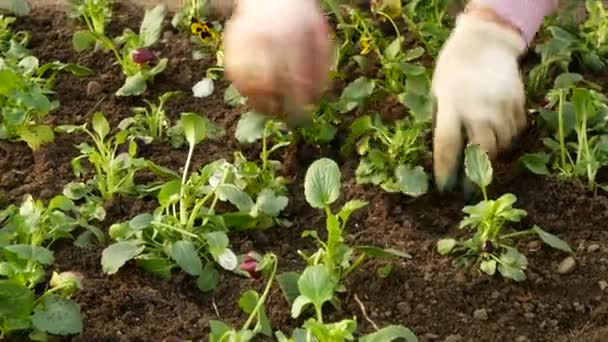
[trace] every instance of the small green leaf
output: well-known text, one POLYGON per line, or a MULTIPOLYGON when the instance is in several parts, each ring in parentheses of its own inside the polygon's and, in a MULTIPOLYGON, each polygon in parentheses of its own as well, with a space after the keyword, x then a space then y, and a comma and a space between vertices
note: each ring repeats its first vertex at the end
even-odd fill
POLYGON ((276 276, 277 281, 282 291, 282 292, 289 304, 291 306, 295 300, 300 294, 298 287, 298 281, 300 277, 300 274, 296 272, 287 272, 276 276))
POLYGON ((428 192, 428 187, 429 177, 421 166, 417 166, 413 167, 408 165, 400 165, 395 170, 395 176, 399 184, 399 187, 402 193, 412 197, 418 197, 428 192))
POLYGON ((94 45, 96 41, 96 37, 92 32, 88 31, 78 31, 73 34, 72 41, 73 47, 75 51, 79 53, 85 50, 89 49, 94 45))
POLYGON ((246 104, 247 100, 247 98, 241 95, 238 91, 234 86, 235 85, 231 84, 226 89, 224 93, 224 101, 228 106, 235 107, 246 104))
POLYGON ((481 188, 486 188, 491 183, 493 174, 493 169, 486 151, 483 150, 480 145, 474 144, 476 145, 469 145, 465 150, 465 172, 470 180, 481 188))
POLYGON ((308 203, 315 208, 321 209, 337 200, 340 195, 341 175, 339 167, 333 160, 326 158, 322 158, 312 163, 306 172, 304 185, 305 191, 305 196, 308 203))
POLYGON ((29 2, 24 0, 2 0, 0 3, 0 9, 4 10, 17 16, 26 16, 30 14, 31 8, 29 2))
POLYGON ((277 217, 280 213, 283 210, 287 207, 288 203, 288 198, 285 196, 277 195, 272 189, 266 188, 261 191, 256 200, 256 207, 259 212, 272 217, 277 217))
POLYGON ((249 212, 252 208, 254 204, 250 196, 245 192, 233 184, 221 184, 217 189, 218 198, 222 201, 228 201, 237 207, 239 211, 244 212, 249 212))
POLYGON ((55 137, 53 130, 49 126, 43 125, 38 125, 34 126, 30 126, 20 130, 19 134, 22 140, 25 141, 32 150, 38 150, 42 145, 53 142, 55 137))
POLYGON ((535 226, 531 229, 536 232, 542 240, 545 243, 553 248, 560 250, 567 253, 574 253, 568 243, 554 235, 547 232, 543 230, 538 226, 534 225, 535 226))
POLYGON ((446 255, 450 254, 453 249, 457 244, 457 241, 454 239, 442 239, 437 242, 437 249, 438 253, 442 255, 446 255))
POLYGON ((188 142, 190 146, 195 146, 207 137, 207 121, 202 117, 194 113, 183 113, 181 117, 181 125, 183 128, 185 137, 188 142))
POLYGON ((388 342, 393 341, 397 339, 405 339, 406 342, 418 342, 418 339, 414 333, 409 329, 400 325, 390 325, 375 332, 361 337, 359 342, 388 342))
POLYGON ((147 272, 151 273, 163 279, 169 279, 171 276, 171 271, 175 265, 173 263, 162 257, 147 256, 143 256, 143 255, 136 260, 136 265, 141 268, 147 272))
POLYGON ((93 129, 102 140, 104 140, 107 135, 108 135, 110 131, 110 127, 108 122, 103 113, 99 112, 97 112, 93 114, 92 121, 92 125, 93 129))
POLYGON ((167 7, 163 4, 161 4, 151 9, 146 9, 145 14, 140 27, 139 33, 142 45, 142 47, 148 47, 154 44, 160 37, 162 30, 163 20, 167 11, 167 7))
POLYGON ((28 318, 32 311, 34 306, 34 294, 31 290, 15 281, 4 279, 0 279, 0 317, 17 318, 28 318))
POLYGON ((243 114, 237 124, 235 132, 235 136, 239 143, 243 144, 248 143, 252 143, 262 138, 264 132, 265 126, 269 118, 255 112, 248 112, 243 114))
POLYGON ((200 258, 194 245, 191 241, 181 240, 173 244, 171 251, 171 256, 174 261, 187 273, 193 276, 197 276, 201 274, 203 266, 200 258))
POLYGON ((146 79, 141 72, 134 75, 127 77, 122 87, 117 90, 116 96, 137 96, 143 94, 147 88, 146 79))
POLYGON ((37 262, 44 265, 51 265, 54 261, 53 252, 45 247, 33 245, 25 244, 17 244, 4 247, 5 250, 15 254, 18 257, 25 260, 29 260, 37 262))
POLYGON ((357 102, 365 99, 369 97, 373 92, 375 88, 376 84, 375 80, 369 79, 363 76, 362 76, 347 85, 344 89, 341 95, 342 100, 351 101, 357 102))
POLYGON ((529 153, 522 156, 519 160, 532 172, 538 175, 549 175, 551 171, 546 167, 550 160, 550 155, 544 152, 540 152, 536 153, 529 153))
POLYGON ((215 260, 222 254, 229 244, 229 240, 225 232, 219 231, 207 233, 203 235, 207 242, 209 251, 215 260))
POLYGON ((497 267, 497 264, 495 260, 493 259, 489 259, 491 260, 485 260, 480 263, 480 269, 484 272, 489 275, 494 275, 497 267))
POLYGON ((219 282, 220 278, 219 272, 215 268, 212 263, 208 262, 205 266, 199 276, 197 280, 197 285, 199 289, 203 292, 208 292, 216 288, 219 282))
POLYGON ((404 252, 391 248, 383 248, 372 246, 357 246, 353 248, 360 253, 364 253, 370 256, 376 257, 391 258, 397 257, 409 259, 413 257, 408 253, 404 252))
POLYGON ((584 79, 582 75, 575 73, 571 73, 567 72, 561 74, 557 76, 554 82, 554 88, 557 89, 566 89, 575 86, 576 84, 584 79))
MULTIPOLYGON (((259 294, 253 290, 249 290, 242 294, 239 300, 239 306, 245 313, 250 314, 253 312, 260 299, 259 294)), ((258 323, 256 326, 256 331, 259 327, 259 331, 263 334, 267 336, 272 336, 272 329, 263 304, 257 315, 258 323)))
POLYGON ((137 241, 121 241, 111 245, 104 249, 101 261, 103 272, 109 274, 114 274, 128 261, 142 253, 145 247, 137 241))
POLYGON ((232 330, 232 328, 223 322, 215 320, 209 320, 209 326, 211 331, 210 334, 210 342, 217 342, 221 341, 222 337, 223 337, 232 330))
POLYGON ((312 301, 307 297, 300 295, 293 302, 291 308, 291 314, 292 318, 297 318, 302 312, 307 305, 312 304, 312 301))
POLYGON ((153 216, 151 214, 147 213, 143 213, 136 216, 132 218, 129 222, 129 228, 133 230, 142 230, 148 228, 153 220, 153 216))
MULTIPOLYGON (((337 278, 329 272, 325 266, 320 264, 318 265, 310 266, 305 269, 298 281, 298 288, 300 292, 300 296, 298 298, 304 297, 316 307, 321 308, 324 303, 331 300, 334 296, 335 290, 338 284, 337 278)), ((298 299, 295 300, 294 307, 298 303, 298 299)))
POLYGON ((82 332, 83 327, 79 305, 71 300, 65 299, 57 295, 52 294, 43 298, 43 302, 35 308, 32 318, 33 325, 38 329, 54 335, 64 335, 78 334, 82 332))

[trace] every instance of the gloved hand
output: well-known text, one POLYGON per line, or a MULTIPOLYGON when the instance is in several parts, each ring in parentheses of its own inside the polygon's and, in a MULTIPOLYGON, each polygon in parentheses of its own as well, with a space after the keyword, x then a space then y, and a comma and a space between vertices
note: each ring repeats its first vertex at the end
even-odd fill
POLYGON ((432 92, 437 102, 433 119, 433 158, 435 182, 440 191, 451 191, 459 181, 458 176, 461 166, 465 134, 470 144, 479 144, 494 159, 500 151, 510 148, 513 140, 526 126, 526 121, 524 88, 518 68, 518 57, 527 49, 527 42, 519 31, 507 22, 502 20, 491 10, 472 7, 457 18, 455 28, 440 52, 437 60, 432 82, 432 92))
POLYGON ((277 117, 287 116, 288 122, 297 126, 308 119, 307 106, 315 104, 324 90, 332 60, 332 49, 326 20, 316 0, 238 0, 232 16, 225 26, 224 37, 224 61, 225 75, 243 95, 248 97, 248 104, 260 113, 277 117))

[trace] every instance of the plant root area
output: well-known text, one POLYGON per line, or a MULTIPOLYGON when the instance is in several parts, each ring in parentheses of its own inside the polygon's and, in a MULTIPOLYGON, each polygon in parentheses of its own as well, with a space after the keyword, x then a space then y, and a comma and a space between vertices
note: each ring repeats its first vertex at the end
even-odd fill
MULTIPOLYGON (((375 325, 401 324, 412 329, 422 341, 608 341, 608 290, 603 285, 608 279, 608 199, 602 195, 594 196, 576 184, 533 175, 520 169, 514 160, 495 164, 495 181, 490 192, 492 198, 508 191, 518 196, 517 206, 529 213, 517 228, 528 228, 535 224, 567 241, 575 251, 576 266, 567 274, 558 273, 558 264, 568 256, 543 246, 533 238, 519 242, 518 248, 529 257, 528 280, 518 283, 482 274, 476 268, 462 269, 452 264, 452 258, 440 256, 435 247, 439 238, 464 234, 458 227, 465 202, 460 195, 440 195, 432 192, 417 199, 385 193, 380 188, 356 184, 354 173, 358 159, 339 160, 343 175, 342 201, 358 198, 370 202, 367 207, 355 213, 347 228, 349 242, 395 248, 410 253, 413 258, 395 260, 375 259, 367 263, 347 280, 348 293, 341 295, 342 311, 331 310, 328 321, 355 316, 361 332, 372 332, 375 325), (387 277, 379 277, 376 270, 389 264, 393 268, 387 277)), ((100 263, 103 246, 82 250, 65 241, 55 246, 55 271, 80 271, 84 276, 83 289, 74 298, 81 306, 84 324, 83 335, 62 339, 68 341, 204 341, 208 339, 210 319, 220 319, 234 326, 241 326, 247 317, 238 308, 239 295, 250 288, 263 289, 264 283, 224 273, 217 289, 210 293, 199 292, 194 278, 177 271, 170 280, 160 280, 129 263, 114 275, 104 275, 100 263)), ((131 115, 130 107, 143 105, 140 98, 116 98, 113 93, 122 85, 123 75, 111 56, 101 51, 78 54, 72 49, 71 36, 77 28, 61 10, 39 7, 29 16, 18 20, 15 30, 28 30, 33 35, 30 47, 41 62, 60 61, 84 64, 97 72, 87 79, 64 74, 57 79, 54 96, 62 106, 48 117, 50 125, 88 123, 94 111, 103 111, 114 128, 124 118, 131 115)), ((228 83, 218 82, 214 96, 202 99, 190 97, 192 85, 205 75, 206 65, 191 58, 192 46, 188 33, 172 31, 168 16, 163 37, 156 50, 170 59, 167 69, 155 79, 144 97, 153 100, 166 91, 183 90, 187 96, 169 102, 166 108, 174 121, 182 111, 198 112, 226 128, 226 138, 216 141, 205 141, 197 147, 193 160, 194 169, 219 158, 232 159, 232 152, 242 148, 249 157, 258 157, 253 147, 240 147, 233 135, 243 108, 231 108, 224 104, 222 94, 228 83)), ((274 157, 284 162, 284 175, 292 180, 287 217, 294 222, 294 226, 230 235, 234 252, 271 251, 278 255, 280 272, 305 268, 297 249, 312 251, 316 248, 311 241, 301 238, 302 230, 324 229, 324 213, 309 207, 304 198, 303 181, 306 168, 317 158, 328 155, 313 148, 299 146, 274 157)), ((61 192, 64 185, 74 179, 70 161, 79 153, 74 146, 86 137, 58 134, 55 142, 33 152, 23 143, 0 142, 0 192, 8 202, 19 203, 25 193, 46 200, 61 192)), ((117 197, 108 205, 103 229, 154 208, 154 200, 117 197)), ((274 329, 289 332, 303 321, 291 319, 288 305, 276 283, 267 302, 267 312, 274 329)), ((140 149, 143 156, 178 172, 187 155, 187 149, 174 150, 168 144, 153 143, 140 149)), ((144 10, 133 5, 118 4, 110 28, 110 36, 120 34, 125 27, 138 30, 144 10)), ((519 156, 537 146, 538 136, 530 132, 527 146, 518 151, 519 156)))

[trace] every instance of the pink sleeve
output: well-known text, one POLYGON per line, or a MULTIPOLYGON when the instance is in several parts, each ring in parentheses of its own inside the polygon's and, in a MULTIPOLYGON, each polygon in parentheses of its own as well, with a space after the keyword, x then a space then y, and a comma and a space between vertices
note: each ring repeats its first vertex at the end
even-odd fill
POLYGON ((544 17, 553 14, 557 9, 557 0, 472 0, 476 4, 486 6, 492 9, 500 16, 520 29, 527 43, 530 44, 543 23, 544 17))

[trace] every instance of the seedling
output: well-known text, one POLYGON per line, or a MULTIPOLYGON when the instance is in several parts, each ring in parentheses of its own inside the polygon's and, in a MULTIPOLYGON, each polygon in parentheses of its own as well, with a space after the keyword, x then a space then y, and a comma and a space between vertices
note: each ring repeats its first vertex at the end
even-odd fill
POLYGON ((0 125, 0 139, 14 141, 25 141, 32 150, 37 150, 41 146, 54 140, 54 134, 52 129, 44 123, 45 116, 59 107, 59 102, 50 100, 48 96, 52 91, 56 77, 61 71, 66 71, 78 76, 87 76, 93 73, 90 69, 74 64, 66 64, 57 61, 40 65, 39 59, 35 57, 25 48, 29 41, 29 36, 26 32, 11 33, 9 26, 13 22, 12 18, 4 18, 0 15, 0 84, 0 106, 1 110, 0 125))
POLYGON ((428 176, 421 166, 416 165, 427 151, 423 138, 423 132, 427 127, 427 123, 417 123, 407 119, 399 120, 392 126, 388 126, 383 123, 378 115, 373 118, 369 116, 363 116, 355 120, 350 127, 350 135, 341 152, 345 155, 354 148, 362 158, 355 172, 358 184, 371 184, 379 186, 385 191, 393 193, 400 192, 409 196, 416 197, 423 195, 428 191, 428 176))
POLYGON ((549 102, 540 113, 543 120, 554 133, 552 137, 543 138, 544 145, 549 149, 550 153, 540 152, 525 155, 520 159, 528 169, 537 174, 549 175, 555 172, 561 177, 567 179, 584 178, 587 182, 587 187, 596 194, 598 186, 606 190, 607 186, 603 184, 597 184, 596 177, 599 170, 604 166, 608 165, 608 135, 605 129, 605 121, 608 116, 608 98, 599 92, 592 89, 584 88, 578 84, 585 82, 579 74, 566 73, 559 76, 555 82, 555 88, 548 93, 547 98, 549 102))
POLYGON ((510 222, 514 223, 518 222, 527 215, 526 211, 512 207, 517 200, 515 195, 508 193, 501 196, 495 200, 489 200, 486 188, 491 184, 493 169, 486 152, 478 145, 469 145, 465 151, 465 171, 468 178, 482 190, 484 200, 473 206, 465 206, 462 211, 467 214, 460 224, 461 229, 467 228, 474 233, 473 237, 463 241, 459 241, 455 239, 442 239, 437 242, 437 251, 442 255, 454 254, 458 255, 457 260, 464 265, 479 264, 480 270, 489 275, 493 275, 498 271, 505 278, 523 282, 527 277, 525 272, 528 265, 527 257, 516 249, 513 243, 514 238, 536 234, 548 246, 567 253, 574 253, 568 244, 564 241, 535 225, 531 229, 509 233, 505 232, 505 224, 510 222))
POLYGON ((90 32, 100 35, 105 35, 106 31, 105 29, 107 24, 112 20, 112 9, 114 1, 112 0, 68 0, 68 14, 70 18, 83 20, 90 32))
MULTIPOLYGON (((137 96, 143 94, 147 89, 147 83, 152 81, 156 75, 164 71, 168 62, 167 58, 158 59, 156 55, 150 48, 159 40, 162 30, 162 23, 167 11, 166 6, 162 4, 146 11, 138 34, 128 28, 124 30, 122 35, 112 40, 103 33, 98 32, 93 25, 88 23, 93 19, 86 20, 88 30, 74 32, 73 43, 74 51, 81 52, 87 50, 97 43, 106 51, 111 51, 126 77, 124 85, 116 91, 116 96, 137 96)), ((84 13, 85 17, 90 13, 84 13)))
POLYGON ((134 179, 137 172, 146 166, 146 160, 137 157, 137 143, 133 140, 128 141, 129 131, 121 131, 110 137, 110 126, 103 113, 97 112, 93 114, 91 125, 92 130, 85 124, 79 126, 73 125, 63 125, 56 128, 56 130, 65 133, 84 132, 91 138, 94 146, 84 143, 78 145, 81 155, 72 160, 72 166, 76 177, 81 177, 86 174, 82 164, 84 158, 94 167, 94 175, 89 182, 97 191, 103 201, 107 201, 117 194, 129 195, 136 193, 134 179), (126 142, 128 146, 128 151, 124 152, 119 151, 126 142))
POLYGON ((121 130, 128 130, 131 135, 147 142, 157 139, 164 139, 167 129, 170 125, 170 121, 166 114, 164 106, 171 98, 183 94, 176 90, 175 92, 167 92, 160 96, 158 100, 158 105, 147 100, 143 101, 149 106, 145 107, 136 107, 132 108, 134 115, 121 121, 118 127, 121 130))
POLYGON ((77 215, 74 203, 64 196, 57 196, 51 200, 47 207, 27 194, 20 206, 11 205, 0 212, 0 276, 0 302, 5 303, 0 311, 0 338, 10 338, 14 335, 31 331, 30 337, 47 334, 60 335, 78 334, 83 330, 79 306, 69 299, 81 287, 79 276, 69 272, 58 274, 54 272, 48 288, 37 299, 35 293, 36 287, 45 280, 45 269, 54 262, 54 254, 49 248, 56 241, 66 238, 72 238, 72 234, 81 226, 92 230, 100 239, 104 235, 96 228, 91 226, 77 215))
POLYGON ((250 316, 239 331, 232 328, 223 322, 211 319, 209 323, 211 331, 209 338, 209 342, 219 342, 250 341, 255 337, 260 334, 270 337, 272 336, 272 329, 268 318, 266 314, 266 310, 264 305, 272 287, 275 278, 278 265, 277 257, 272 253, 267 253, 257 266, 255 271, 267 274, 267 284, 261 296, 254 290, 249 290, 242 294, 239 300, 239 305, 242 310, 250 316), (255 324, 252 328, 252 326, 255 320, 255 324))

